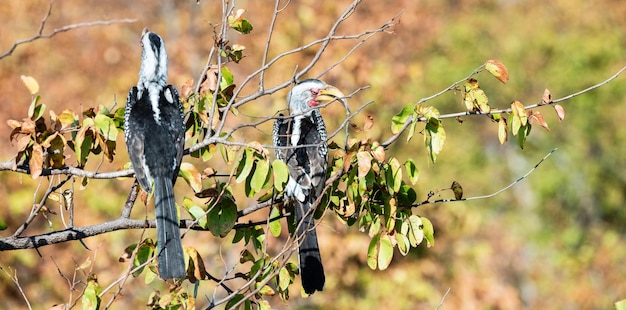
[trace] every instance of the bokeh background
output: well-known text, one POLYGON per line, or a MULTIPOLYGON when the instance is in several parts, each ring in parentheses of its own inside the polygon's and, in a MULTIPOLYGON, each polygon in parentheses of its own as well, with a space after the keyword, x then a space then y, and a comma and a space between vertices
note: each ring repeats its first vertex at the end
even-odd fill
MULTIPOLYGON (((524 182, 493 198, 469 202, 423 206, 413 211, 434 221, 436 246, 412 251, 406 258, 397 253, 388 271, 371 271, 366 264, 368 237, 354 227, 345 227, 328 213, 318 230, 327 272, 326 290, 304 300, 295 292, 287 305, 273 300, 275 308, 328 309, 433 309, 441 303, 441 309, 610 309, 616 301, 626 298, 626 210, 626 130, 622 124, 626 110, 626 77, 622 76, 602 87, 563 103, 567 115, 561 124, 550 106, 540 109, 552 130, 534 128, 523 151, 512 138, 504 147, 498 143, 496 125, 483 117, 465 118, 465 122, 445 121, 448 138, 436 165, 429 163, 419 135, 409 143, 398 142, 387 152, 403 160, 409 157, 416 159, 421 174, 416 189, 422 199, 430 191, 447 187, 454 179, 463 185, 466 197, 492 193, 520 177, 554 147, 560 149, 524 182)), ((626 1, 541 0, 367 1, 339 28, 339 34, 352 34, 376 28, 402 10, 401 21, 390 33, 376 36, 323 78, 347 92, 367 84, 372 86, 350 100, 353 108, 370 100, 376 101, 355 122, 362 122, 368 114, 374 118, 374 129, 355 136, 382 140, 389 137, 390 118, 405 105, 433 94, 463 78, 487 59, 498 59, 509 68, 510 81, 505 85, 485 73, 477 76, 493 107, 507 107, 513 99, 529 105, 538 102, 547 87, 556 99, 605 80, 626 65, 626 1)), ((32 75, 41 85, 40 95, 50 110, 80 110, 99 105, 123 105, 127 90, 135 83, 140 61, 139 34, 146 25, 164 37, 170 57, 170 82, 178 87, 200 75, 213 41, 213 26, 220 24, 222 7, 217 1, 86 1, 64 0, 56 1, 44 32, 69 24, 105 19, 136 18, 135 23, 77 29, 18 47, 11 56, 0 59, 0 157, 9 161, 16 150, 9 141, 8 119, 24 119, 31 99, 19 76, 32 75)), ((83 240, 89 249, 76 242, 0 254, 0 268, 16 273, 21 287, 34 308, 47 308, 79 296, 81 284, 73 291, 59 272, 71 276, 77 266, 89 259, 103 288, 123 273, 127 265, 117 262, 125 247, 152 231, 122 231, 83 240)), ((349 1, 292 1, 276 22, 270 57, 324 36, 349 1)), ((76 192, 77 225, 89 225, 118 218, 132 180, 92 180, 86 190, 76 192)), ((230 34, 230 42, 246 45, 244 61, 229 66, 239 82, 259 67, 274 4, 269 1, 236 1, 255 28, 249 36, 230 34)), ((0 4, 0 52, 9 48, 14 41, 35 35, 49 2, 8 0, 0 4)), ((38 182, 25 175, 4 172, 0 174, 0 216, 10 227, 1 236, 8 236, 24 221, 33 203, 38 182)), ((225 273, 225 261, 235 261, 239 250, 206 232, 190 232, 183 242, 198 249, 214 274, 225 273)), ((113 308, 145 305, 153 290, 168 290, 159 283, 145 285, 143 278, 130 279, 113 308)), ((283 82, 314 53, 314 49, 287 58, 268 72, 268 86, 283 82)), ((241 109, 248 115, 270 115, 285 106, 284 92, 261 98, 241 109)), ((18 309, 27 307, 15 285, 4 273, 0 273, 2 308, 18 309)), ((355 41, 335 43, 309 75, 314 77, 346 53, 355 41)), ((460 93, 449 92, 428 102, 444 113, 463 111, 460 93)), ((49 215, 52 226, 41 216, 27 232, 35 234, 61 228, 58 216, 49 215)), ((127 161, 121 135, 116 162, 100 167, 103 172, 121 168, 127 161)), ((254 134, 236 137, 242 141, 271 142, 265 127, 254 134)), ((212 293, 212 283, 202 283, 197 307, 204 307, 212 293)), ((324 111, 330 125, 340 123, 343 110, 324 111)), ((137 204, 132 217, 141 219, 153 210, 137 204)), ((184 185, 177 185, 178 198, 192 193, 184 185)), ((84 270, 77 270, 77 279, 85 280, 84 270)), ((87 169, 99 167, 96 158, 87 169)))

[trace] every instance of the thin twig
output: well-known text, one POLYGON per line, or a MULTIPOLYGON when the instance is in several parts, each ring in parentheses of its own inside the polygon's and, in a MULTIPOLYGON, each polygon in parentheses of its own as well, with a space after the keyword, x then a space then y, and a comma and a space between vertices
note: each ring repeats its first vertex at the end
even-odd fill
POLYGON ((17 276, 17 270, 16 272, 15 270, 13 274, 11 274, 1 266, 0 265, 0 270, 2 270, 16 286, 27 305, 28 309, 32 310, 32 308, 28 299, 20 284, 19 285, 19 280, 17 276))
POLYGON ((426 200, 419 203, 403 206, 401 207, 418 207, 425 204, 444 203, 475 200, 491 198, 507 190, 513 186, 519 183, 526 178, 532 173, 549 157, 556 151, 559 149, 557 148, 552 150, 537 162, 533 168, 532 168, 525 174, 506 186, 497 191, 490 194, 465 198, 457 199, 439 199, 434 201, 430 201, 430 196, 426 200))
POLYGON ((442 307, 445 300, 448 294, 450 293, 451 289, 452 288, 448 288, 445 293, 440 302, 436 307, 435 310, 437 310, 441 308, 442 307))
POLYGON ((80 28, 108 25, 124 23, 133 23, 137 21, 137 19, 120 19, 86 22, 68 25, 55 29, 51 32, 46 34, 43 33, 44 28, 48 18, 51 14, 52 6, 54 1, 51 1, 47 12, 40 24, 37 34, 25 39, 18 40, 14 42, 12 46, 4 52, 0 54, 0 59, 11 55, 15 50, 18 46, 35 41, 39 39, 47 38, 51 38, 60 33, 75 29, 80 28))

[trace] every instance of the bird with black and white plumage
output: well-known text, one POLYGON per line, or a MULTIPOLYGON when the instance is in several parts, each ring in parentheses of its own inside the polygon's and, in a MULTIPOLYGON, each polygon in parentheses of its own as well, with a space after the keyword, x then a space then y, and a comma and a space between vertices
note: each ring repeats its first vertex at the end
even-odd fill
POLYGON ((156 216, 158 263, 159 277, 165 279, 182 278, 187 274, 179 227, 179 223, 173 190, 180 166, 184 148, 184 114, 177 90, 171 85, 167 85, 168 71, 168 58, 163 40, 158 34, 151 32, 146 28, 142 33, 141 41, 142 51, 142 59, 137 86, 130 89, 125 110, 125 136, 127 149, 137 181, 145 191, 150 192, 154 189, 156 216))
POLYGON ((273 132, 273 142, 277 158, 285 162, 289 168, 289 178, 285 190, 285 196, 294 202, 294 210, 297 228, 296 234, 299 245, 299 267, 303 289, 308 294, 323 290, 325 282, 325 276, 315 228, 313 204, 321 194, 325 185, 328 156, 327 134, 324 121, 318 107, 321 103, 336 100, 345 96, 338 89, 319 80, 307 78, 294 86, 289 93, 287 99, 291 116, 286 118, 281 115, 274 123, 273 132))

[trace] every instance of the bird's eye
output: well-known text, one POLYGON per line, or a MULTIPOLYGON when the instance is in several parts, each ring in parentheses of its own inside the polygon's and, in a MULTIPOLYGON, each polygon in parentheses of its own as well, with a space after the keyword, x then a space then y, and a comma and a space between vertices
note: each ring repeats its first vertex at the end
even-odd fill
POLYGON ((315 96, 319 94, 319 90, 314 88, 311 88, 310 90, 311 94, 315 96))

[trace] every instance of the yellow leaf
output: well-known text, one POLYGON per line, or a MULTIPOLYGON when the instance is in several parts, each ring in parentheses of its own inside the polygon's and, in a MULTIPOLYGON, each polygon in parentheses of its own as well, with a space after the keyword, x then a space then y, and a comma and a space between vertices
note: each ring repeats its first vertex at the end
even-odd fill
POLYGON ((191 186, 195 193, 198 193, 202 191, 202 180, 201 174, 192 163, 183 162, 180 166, 179 175, 181 175, 186 182, 191 186))
POLYGON ((26 76, 22 75, 21 78, 22 81, 31 94, 34 95, 39 91, 39 87, 38 83, 34 78, 30 76, 26 76))
POLYGON ((501 144, 503 145, 506 143, 507 139, 507 124, 505 119, 501 117, 498 123, 498 137, 501 144))

